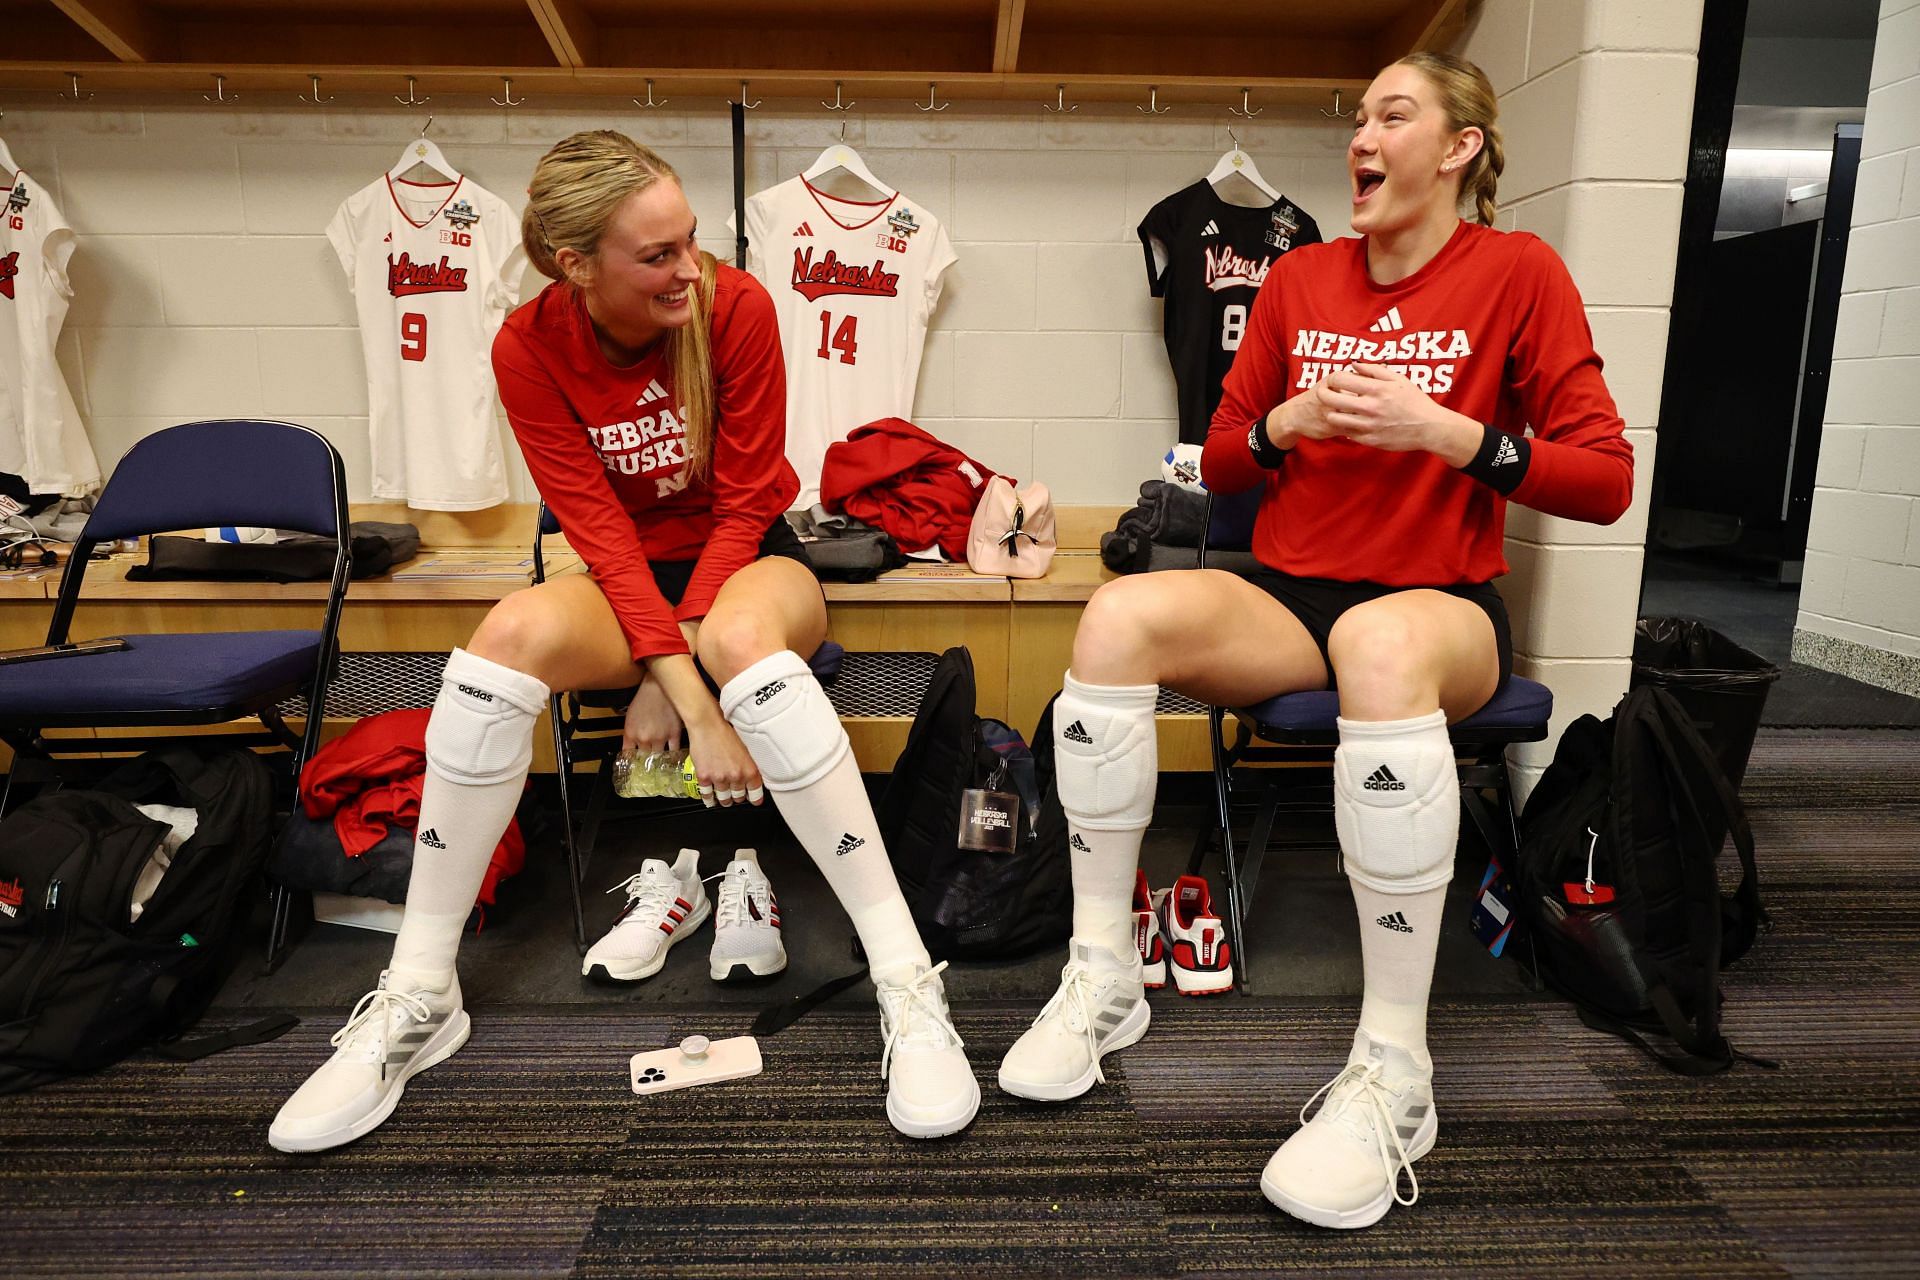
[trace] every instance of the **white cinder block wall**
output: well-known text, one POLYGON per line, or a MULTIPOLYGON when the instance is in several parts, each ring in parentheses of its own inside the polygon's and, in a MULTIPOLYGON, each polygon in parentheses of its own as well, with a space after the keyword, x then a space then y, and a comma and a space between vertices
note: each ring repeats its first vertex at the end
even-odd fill
POLYGON ((1793 653, 1796 660, 1920 696, 1920 0, 1883 0, 1873 61, 1833 363, 1793 653))
POLYGON ((1550 759, 1560 728, 1583 712, 1605 715, 1627 687, 1639 589, 1691 117, 1703 0, 1487 0, 1472 17, 1457 50, 1484 67, 1499 95, 1509 163, 1501 184, 1502 226, 1538 233, 1563 256, 1583 296, 1606 377, 1635 447, 1635 498, 1629 513, 1607 528, 1548 517, 1510 505, 1506 551, 1513 573, 1500 584, 1513 616, 1517 672, 1545 682, 1555 693, 1554 733, 1546 742, 1520 747, 1514 756, 1523 793, 1550 759))
MULTIPOLYGON (((961 103, 927 116, 903 102, 865 103, 845 118, 808 103, 769 102, 748 115, 748 193, 801 171, 841 130, 877 175, 925 203, 947 225, 959 252, 925 352, 915 420, 1000 471, 1046 480, 1062 504, 1130 504, 1176 433, 1172 382, 1134 228, 1158 199, 1206 174, 1236 131, 1266 177, 1337 235, 1347 230, 1344 151, 1349 125, 1306 110, 1271 110, 1248 125, 1217 109, 1184 108, 1151 119, 1127 106, 1087 104, 1068 116, 1047 115, 1034 103, 961 103)), ((191 93, 124 106, 12 108, 0 126, 19 162, 49 186, 79 238, 71 269, 77 292, 60 353, 105 467, 148 431, 195 417, 245 415, 289 418, 324 430, 347 458, 355 498, 367 496, 366 391, 351 296, 322 230, 339 201, 392 166, 427 116, 378 99, 309 109, 286 94, 249 93, 235 109, 212 110, 191 93)), ((649 113, 563 101, 547 111, 537 99, 514 111, 437 99, 432 134, 451 163, 519 209, 535 162, 548 145, 577 128, 617 127, 659 150, 681 171, 711 251, 730 261, 731 165, 726 107, 716 99, 649 113)), ((518 501, 536 497, 502 421, 518 501)), ((524 298, 546 282, 529 270, 524 298)))

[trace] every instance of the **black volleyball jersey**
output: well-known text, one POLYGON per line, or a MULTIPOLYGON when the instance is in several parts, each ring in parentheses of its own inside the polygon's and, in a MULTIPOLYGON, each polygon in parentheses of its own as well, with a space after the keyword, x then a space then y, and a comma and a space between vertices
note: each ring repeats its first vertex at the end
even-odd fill
POLYGON ((1150 210, 1138 227, 1152 296, 1165 297, 1164 338, 1177 385, 1180 441, 1204 444, 1211 418, 1222 396, 1222 383, 1238 349, 1256 293, 1274 261, 1293 248, 1322 241, 1316 222, 1283 196, 1269 207, 1251 208, 1226 203, 1204 179, 1163 199, 1150 210))

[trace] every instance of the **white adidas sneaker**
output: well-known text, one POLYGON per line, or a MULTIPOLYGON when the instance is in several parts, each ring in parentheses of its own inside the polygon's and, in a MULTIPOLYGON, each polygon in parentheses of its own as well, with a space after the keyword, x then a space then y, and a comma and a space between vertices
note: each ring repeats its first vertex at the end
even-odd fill
POLYGON ((1347 1229, 1368 1227, 1385 1215, 1395 1202, 1409 1207, 1418 1199, 1419 1187, 1412 1165, 1432 1148, 1437 1136, 1437 1115, 1433 1104, 1431 1062, 1421 1063, 1408 1049, 1371 1038, 1364 1029, 1357 1031, 1347 1067, 1310 1099, 1300 1114, 1304 1124, 1280 1146, 1264 1168, 1260 1188, 1271 1203, 1302 1220, 1325 1227, 1347 1229), (1323 1095, 1324 1103, 1309 1121, 1306 1114, 1323 1095), (1401 1171, 1405 1172, 1409 1193, 1400 1195, 1401 1171))
POLYGON ((582 974, 599 982, 636 982, 652 976, 662 968, 672 945, 697 930, 712 910, 698 871, 698 851, 684 848, 671 866, 661 859, 647 859, 637 873, 607 892, 626 892, 629 901, 609 931, 591 947, 582 962, 582 974))
POLYGON ((710 976, 717 981, 746 981, 781 973, 788 963, 782 938, 780 911, 769 880, 759 865, 754 849, 738 849, 725 871, 714 877, 719 883, 714 935, 710 953, 710 976))
POLYGON ((1056 1101, 1077 1097, 1105 1078, 1099 1062, 1106 1055, 1136 1043, 1146 1032, 1150 1017, 1138 952, 1130 946, 1124 958, 1105 948, 1077 938, 1070 940, 1070 953, 1058 990, 1033 1023, 1008 1052, 999 1069, 999 1086, 1008 1093, 1033 1100, 1056 1101))
POLYGON ((382 972, 378 986, 358 1002, 345 1025, 330 1039, 337 1052, 302 1084, 280 1108, 267 1136, 271 1147, 284 1152, 316 1152, 349 1143, 378 1127, 394 1111, 409 1078, 445 1060, 466 1042, 471 1028, 456 979, 446 992, 391 990, 392 973, 382 972))
POLYGON ((915 1138, 935 1138, 954 1134, 973 1122, 982 1096, 964 1052, 964 1044, 952 1024, 940 974, 948 966, 944 962, 929 968, 917 964, 875 976, 884 1045, 881 1070, 888 1082, 886 1109, 890 1124, 903 1135, 915 1138))

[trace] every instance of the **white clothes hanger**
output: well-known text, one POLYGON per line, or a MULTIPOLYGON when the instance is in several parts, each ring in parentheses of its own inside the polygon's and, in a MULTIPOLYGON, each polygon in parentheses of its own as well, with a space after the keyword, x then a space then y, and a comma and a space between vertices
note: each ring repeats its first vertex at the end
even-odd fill
MULTIPOLYGON (((17 175, 19 168, 6 145, 4 139, 0 139, 0 163, 9 175, 17 175)), ((4 111, 0 111, 0 120, 4 120, 4 111)))
POLYGON ((458 181, 463 176, 448 163, 438 146, 425 136, 434 118, 430 116, 422 129, 420 137, 406 145, 397 164, 387 174, 393 181, 406 181, 415 170, 424 167, 448 181, 458 181))
POLYGON ((1242 150, 1230 130, 1229 135, 1234 142, 1233 147, 1221 156, 1205 180, 1218 191, 1222 183, 1236 176, 1250 184, 1270 202, 1281 199, 1280 193, 1263 179, 1251 156, 1242 150))
POLYGON ((810 184, 834 170, 843 171, 860 181, 882 196, 891 197, 895 194, 894 189, 882 183, 868 168, 855 150, 844 142, 845 127, 843 122, 841 141, 827 147, 801 175, 810 184))

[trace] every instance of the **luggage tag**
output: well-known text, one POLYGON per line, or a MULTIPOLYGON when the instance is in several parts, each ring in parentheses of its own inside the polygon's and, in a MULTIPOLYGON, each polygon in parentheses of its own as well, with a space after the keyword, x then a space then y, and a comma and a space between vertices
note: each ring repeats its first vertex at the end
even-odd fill
POLYGON ((1008 784, 1004 762, 989 778, 985 787, 965 789, 962 796, 957 841, 959 848, 989 853, 1012 854, 1017 847, 1021 801, 1017 792, 1001 789, 1008 784))
POLYGON ((1497 857, 1491 857, 1476 894, 1471 917, 1471 930, 1494 957, 1500 956, 1511 934, 1514 921, 1511 903, 1517 902, 1517 894, 1510 874, 1497 857))

